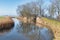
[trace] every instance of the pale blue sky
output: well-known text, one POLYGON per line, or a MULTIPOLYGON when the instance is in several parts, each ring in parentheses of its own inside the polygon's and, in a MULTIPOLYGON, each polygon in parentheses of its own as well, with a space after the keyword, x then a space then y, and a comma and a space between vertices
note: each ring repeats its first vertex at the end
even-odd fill
POLYGON ((17 13, 16 14, 16 9, 18 5, 24 4, 28 2, 35 1, 33 0, 0 0, 0 15, 16 15, 17 13))
MULTIPOLYGON (((18 5, 20 5, 24 4, 28 2, 37 1, 35 0, 0 0, 0 15, 17 15, 16 10, 18 5)), ((50 1, 44 0, 48 2, 47 3, 50 1)))

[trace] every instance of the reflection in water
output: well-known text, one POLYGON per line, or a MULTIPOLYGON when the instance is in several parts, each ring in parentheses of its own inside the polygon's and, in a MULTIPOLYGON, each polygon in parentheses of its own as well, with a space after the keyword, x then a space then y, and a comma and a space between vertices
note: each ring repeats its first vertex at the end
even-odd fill
POLYGON ((9 29, 4 29, 0 30, 0 36, 1 36, 5 35, 9 33, 13 27, 9 28, 11 29, 7 28, 9 29))
POLYGON ((31 39, 29 40, 53 40, 53 34, 46 28, 40 28, 32 24, 26 23, 22 23, 20 26, 20 28, 18 28, 18 32, 23 34, 27 37, 31 39))
POLYGON ((18 21, 20 20, 14 19, 13 19, 15 23, 14 28, 8 30, 0 31, 0 40, 52 40, 52 35, 50 31, 46 28, 40 28, 32 24, 26 23, 22 23, 18 21), (5 34, 5 32, 6 32, 6 33, 5 34), (2 35, 4 36, 1 36, 2 35))

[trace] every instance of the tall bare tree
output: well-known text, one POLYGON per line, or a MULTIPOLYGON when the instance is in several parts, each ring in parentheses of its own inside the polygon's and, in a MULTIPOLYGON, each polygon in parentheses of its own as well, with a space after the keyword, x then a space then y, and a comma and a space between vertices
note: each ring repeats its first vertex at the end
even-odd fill
POLYGON ((60 16, 60 0, 52 0, 52 4, 56 6, 54 6, 55 8, 53 9, 57 10, 55 12, 56 14, 54 15, 58 14, 57 17, 59 20, 60 16))
POLYGON ((43 14, 42 6, 43 4, 43 0, 37 0, 37 4, 39 5, 40 15, 41 17, 43 14))
POLYGON ((32 17, 36 20, 37 15, 40 13, 39 5, 35 2, 30 2, 32 3, 28 3, 24 5, 18 7, 17 11, 19 15, 21 15, 27 17, 27 19, 32 16, 34 16, 32 17))

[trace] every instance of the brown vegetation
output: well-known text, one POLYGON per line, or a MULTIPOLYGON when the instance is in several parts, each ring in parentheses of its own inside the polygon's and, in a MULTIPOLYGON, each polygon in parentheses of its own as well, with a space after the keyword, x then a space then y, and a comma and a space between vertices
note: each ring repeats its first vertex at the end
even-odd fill
POLYGON ((6 29, 11 28, 14 24, 14 23, 11 17, 6 16, 6 17, 0 19, 0 29, 6 29))

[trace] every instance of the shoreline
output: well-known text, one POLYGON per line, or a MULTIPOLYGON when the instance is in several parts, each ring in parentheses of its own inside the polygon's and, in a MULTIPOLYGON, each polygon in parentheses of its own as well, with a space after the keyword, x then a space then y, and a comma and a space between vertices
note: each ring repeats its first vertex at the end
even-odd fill
POLYGON ((14 22, 11 17, 7 16, 5 16, 5 17, 0 19, 0 30, 4 29, 8 29, 14 26, 14 22))
MULTIPOLYGON (((36 20, 36 25, 40 27, 40 26, 44 27, 43 26, 49 29, 50 30, 52 30, 54 37, 54 39, 52 40, 60 40, 60 22, 55 20, 50 19, 42 17, 40 18, 41 17, 37 17, 36 20), (58 31, 57 32, 57 30, 58 30, 58 31)), ((27 18, 25 17, 18 17, 17 19, 23 22, 23 23, 27 23, 27 18)), ((32 20, 28 23, 33 23, 32 20)))

